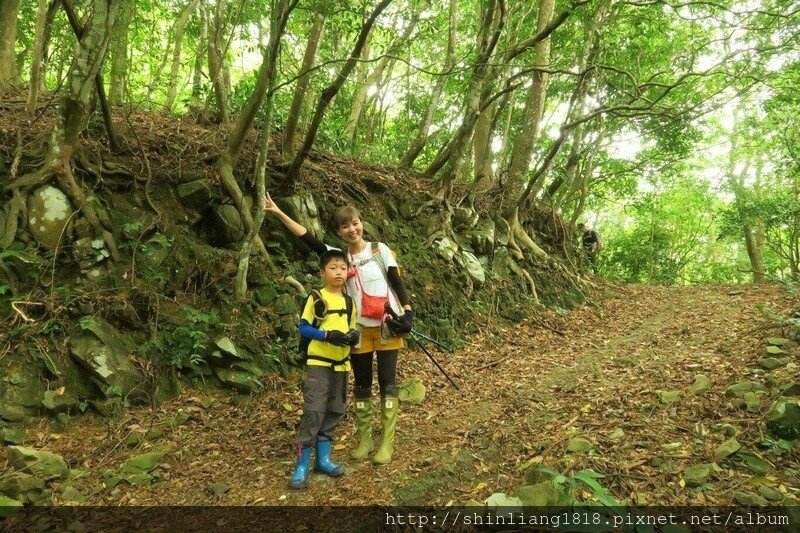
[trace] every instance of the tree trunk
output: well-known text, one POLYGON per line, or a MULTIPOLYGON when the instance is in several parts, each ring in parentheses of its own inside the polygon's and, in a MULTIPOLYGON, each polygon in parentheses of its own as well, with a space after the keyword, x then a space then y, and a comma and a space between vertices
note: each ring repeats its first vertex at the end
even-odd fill
POLYGON ((38 1, 33 50, 33 54, 31 64, 27 105, 27 110, 30 114, 35 107, 39 89, 41 85, 41 73, 43 53, 45 28, 48 11, 47 6, 47 0, 40 0, 38 1))
POLYGON ((174 44, 172 61, 168 83, 168 91, 166 101, 164 105, 166 111, 171 112, 177 94, 178 78, 178 74, 180 66, 180 58, 184 31, 189 19, 201 0, 191 0, 182 11, 174 26, 173 33, 174 44))
MULTIPOLYGON (((523 115, 522 127, 513 146, 510 164, 507 174, 508 184, 508 191, 515 196, 521 188, 528 171, 534 146, 538 136, 540 123, 543 113, 549 76, 546 72, 534 71, 531 77, 531 84, 528 90, 523 115)), ((542 68, 546 68, 550 61, 550 39, 546 38, 535 45, 533 66, 542 68)), ((537 32, 543 30, 550 22, 553 16, 554 0, 540 0, 537 24, 537 32)), ((515 201, 509 205, 517 206, 515 201)))
POLYGON ((207 12, 204 5, 201 3, 199 12, 200 20, 200 33, 196 44, 195 57, 192 86, 192 106, 198 106, 201 99, 202 87, 202 72, 204 64, 205 51, 207 50, 207 29, 208 25, 207 12))
POLYGON ((46 81, 47 73, 50 62, 50 43, 52 35, 52 28, 55 17, 61 5, 60 0, 51 0, 47 10, 43 35, 42 54, 40 72, 40 85, 37 89, 37 91, 46 86, 46 81))
POLYGON ((213 87, 216 100, 217 112, 217 119, 220 124, 228 123, 227 95, 225 87, 225 75, 223 45, 224 18, 226 4, 226 0, 217 0, 208 41, 208 56, 209 74, 213 87))
POLYGON ((122 101, 125 90, 128 72, 128 58, 129 30, 135 7, 131 0, 123 0, 120 5, 118 17, 113 29, 109 52, 111 62, 108 100, 112 103, 118 103, 122 101))
POLYGON ((400 166, 406 168, 411 167, 423 149, 427 141, 434 114, 439 105, 440 99, 454 63, 457 22, 457 0, 449 0, 449 26, 446 56, 442 73, 436 80, 423 120, 416 137, 400 161, 400 166))
MULTIPOLYGON (((304 74, 297 80, 285 128, 282 151, 286 159, 292 158, 295 152, 294 148, 296 133, 301 111, 312 74, 309 72, 304 74)), ((326 17, 324 13, 317 13, 309 35, 300 71, 302 73, 309 71, 314 65, 318 48, 323 34, 326 17)))
POLYGON ((363 84, 359 84, 355 95, 354 100, 345 130, 346 134, 345 138, 352 148, 355 144, 359 123, 361 119, 369 88, 378 84, 383 77, 387 67, 393 59, 393 56, 397 55, 405 44, 408 42, 419 19, 419 11, 415 11, 406 26, 402 35, 396 36, 382 58, 378 61, 375 67, 366 78, 363 84))
POLYGON ((0 0, 0 88, 15 81, 17 76, 15 59, 16 57, 15 50, 19 0, 0 0))
POLYGON ((287 170, 286 175, 287 179, 292 180, 297 176, 301 166, 310 151, 327 107, 339 91, 361 55, 364 46, 376 19, 393 0, 381 0, 375 7, 367 20, 363 24, 353 49, 348 59, 337 74, 333 82, 322 91, 302 147, 287 170))

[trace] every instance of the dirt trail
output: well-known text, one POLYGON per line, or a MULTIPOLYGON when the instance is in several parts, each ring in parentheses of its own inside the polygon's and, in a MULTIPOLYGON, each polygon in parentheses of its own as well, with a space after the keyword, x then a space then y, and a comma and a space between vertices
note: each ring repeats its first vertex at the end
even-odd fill
MULTIPOLYGON (((66 433, 56 434, 48 421, 28 429, 29 444, 62 454, 71 467, 86 468, 91 473, 81 482, 91 495, 86 504, 340 504, 441 504, 483 499, 495 492, 513 492, 524 480, 525 465, 540 461, 562 472, 591 468, 607 476, 600 481, 616 499, 651 504, 732 504, 734 491, 748 486, 753 475, 734 461, 717 461, 722 468, 706 492, 681 487, 681 472, 691 465, 713 461, 714 450, 725 438, 713 425, 726 421, 740 429, 736 439, 748 450, 770 453, 756 446, 763 441, 763 417, 776 393, 768 392, 758 413, 737 407, 723 394, 728 386, 745 379, 765 380, 756 366, 771 324, 761 308, 785 311, 793 302, 775 286, 734 286, 670 287, 622 286, 598 306, 584 306, 562 317, 555 315, 542 318, 553 330, 529 320, 492 336, 479 335, 471 345, 454 354, 437 353, 437 357, 459 383, 464 394, 454 391, 420 351, 406 350, 400 362, 401 378, 420 377, 428 388, 424 405, 401 407, 394 462, 380 468, 348 458, 354 440, 352 416, 341 427, 334 457, 348 467, 347 475, 335 481, 314 473, 306 491, 290 492, 285 486, 292 469, 292 443, 302 401, 297 375, 269 380, 266 393, 234 402, 227 396, 185 391, 181 398, 157 409, 135 408, 113 422, 89 416, 77 420, 66 433), (101 487, 101 470, 115 468, 133 454, 168 448, 163 479, 149 486, 132 487, 124 483, 111 491, 101 487), (163 438, 130 449, 123 441, 132 430, 153 424, 166 430, 163 438), (566 444, 577 435, 596 445, 590 454, 570 454, 566 444), (699 373, 710 377, 711 390, 694 396, 688 388, 699 373), (171 429, 164 421, 182 408, 191 415, 188 423, 171 429), (655 391, 683 390, 679 400, 666 405, 655 391)), ((768 457, 776 468, 761 480, 800 497, 800 458, 795 451, 768 457)), ((769 373, 781 382, 790 380, 797 366, 769 373)))

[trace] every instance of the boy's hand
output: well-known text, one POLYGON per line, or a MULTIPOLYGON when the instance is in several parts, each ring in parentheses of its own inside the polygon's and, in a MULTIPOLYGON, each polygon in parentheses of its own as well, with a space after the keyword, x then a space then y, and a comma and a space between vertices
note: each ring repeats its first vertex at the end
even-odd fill
POLYGON ((264 198, 262 203, 264 211, 272 214, 277 215, 282 213, 282 211, 272 199, 269 193, 267 192, 264 198))
POLYGON ((349 346, 354 347, 360 342, 360 334, 358 330, 352 329, 348 331, 347 335, 349 338, 349 343, 348 341, 349 346))
POLYGON ((350 346, 350 337, 349 335, 337 330, 326 331, 325 341, 330 343, 336 346, 350 346))

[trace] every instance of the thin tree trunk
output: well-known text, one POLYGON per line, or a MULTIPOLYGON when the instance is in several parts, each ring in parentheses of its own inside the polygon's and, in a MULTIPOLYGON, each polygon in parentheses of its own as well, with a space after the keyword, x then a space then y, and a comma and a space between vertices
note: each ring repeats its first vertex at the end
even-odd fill
POLYGON ((182 11, 173 28, 173 36, 174 42, 173 55, 168 83, 168 89, 166 101, 164 105, 166 111, 171 112, 177 94, 178 76, 183 38, 184 31, 189 19, 199 4, 201 0, 191 0, 182 11))
POLYGON ((419 19, 419 11, 415 11, 406 26, 402 35, 396 36, 382 58, 378 62, 363 84, 359 84, 345 129, 346 134, 345 138, 352 147, 354 146, 357 134, 358 126, 361 119, 369 88, 378 84, 383 77, 387 67, 393 59, 393 56, 398 54, 403 46, 408 42, 419 19))
POLYGON ((47 7, 47 0, 38 0, 36 24, 30 73, 28 98, 26 107, 28 112, 32 112, 36 104, 38 93, 41 83, 41 72, 45 29, 48 10, 47 7))
POLYGON ((454 64, 457 21, 457 0, 449 0, 449 26, 446 57, 443 68, 443 74, 438 77, 434 86, 423 120, 416 137, 400 161, 400 166, 406 168, 411 167, 423 149, 427 142, 434 113, 438 107, 444 88, 454 64))
POLYGON ((46 78, 51 56, 50 49, 50 44, 52 33, 53 22, 61 4, 60 0, 51 0, 51 1, 48 7, 45 21, 44 34, 42 46, 42 59, 40 71, 40 85, 37 91, 46 86, 46 78))
POLYGON ((222 36, 223 32, 225 7, 226 7, 226 0, 217 0, 213 18, 213 25, 209 34, 208 45, 208 53, 209 75, 211 79, 215 95, 217 110, 217 118, 220 123, 224 124, 228 122, 227 95, 225 88, 224 59, 222 36))
MULTIPOLYGON (((307 72, 298 79, 293 96, 287 120, 282 147, 282 151, 286 159, 292 158, 295 152, 294 147, 297 129, 302 107, 312 74, 307 72)), ((315 62, 318 48, 323 34, 326 17, 324 13, 316 13, 306 46, 300 71, 305 72, 312 68, 315 62)))
POLYGON ((17 76, 15 58, 16 60, 15 48, 18 16, 19 0, 0 0, 0 88, 15 81, 17 76))
POLYGON ((202 71, 205 63, 204 59, 206 55, 207 46, 207 29, 208 25, 207 12, 203 3, 201 4, 199 13, 200 19, 200 32, 196 45, 192 87, 192 105, 195 106, 199 105, 202 89, 202 71))
POLYGON ((321 92, 310 127, 305 137, 303 145, 287 170, 286 175, 288 179, 293 180, 297 175, 303 162, 308 155, 314 142, 319 127, 323 119, 326 108, 341 88, 359 58, 376 19, 393 0, 381 0, 376 6, 367 20, 363 24, 353 49, 348 59, 337 74, 333 82, 321 92))
POLYGON ((113 103, 120 103, 124 95, 128 72, 129 29, 134 13, 134 6, 132 0, 123 0, 120 5, 118 17, 112 32, 112 38, 109 47, 109 52, 111 63, 108 100, 113 103))

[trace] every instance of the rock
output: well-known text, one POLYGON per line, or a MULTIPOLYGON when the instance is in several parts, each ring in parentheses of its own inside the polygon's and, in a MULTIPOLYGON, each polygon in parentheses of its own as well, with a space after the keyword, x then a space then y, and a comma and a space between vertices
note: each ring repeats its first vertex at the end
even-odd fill
POLYGON ((770 409, 767 415, 767 427, 771 433, 779 438, 790 439, 795 439, 800 437, 800 398, 782 397, 777 399, 770 409))
POLYGON ((283 211, 306 228, 317 238, 324 241, 324 229, 319 219, 319 211, 310 192, 298 195, 277 199, 276 201, 283 211))
POLYGON ((682 477, 688 487, 692 487, 693 488, 698 487, 708 481, 714 471, 714 465, 707 463, 705 464, 701 464, 690 467, 685 470, 682 477))
POLYGON ((757 490, 759 494, 767 500, 779 502, 783 500, 784 496, 777 490, 769 486, 765 485, 759 485, 757 490))
POLYGON ((211 210, 211 222, 214 232, 214 239, 217 243, 225 245, 238 243, 244 237, 245 233, 244 226, 238 211, 233 205, 226 204, 214 206, 211 210))
POLYGON ((8 497, 0 495, 0 518, 3 518, 11 516, 22 509, 23 503, 8 497))
POLYGON ((238 352, 235 346, 229 337, 225 336, 220 338, 215 341, 215 345, 219 348, 221 352, 233 358, 241 360, 246 360, 238 352))
POLYGON ((143 438, 142 433, 132 432, 125 440, 125 444, 129 447, 133 448, 138 446, 142 442, 143 438))
POLYGON ((733 495, 734 500, 741 505, 746 506, 762 506, 768 504, 767 500, 761 496, 751 492, 747 492, 735 491, 733 495))
POLYGON ((743 397, 745 393, 749 392, 766 390, 762 384, 750 381, 743 381, 735 384, 728 388, 725 393, 726 397, 743 397))
POLYGON ((123 479, 132 485, 137 486, 142 486, 151 485, 153 478, 148 474, 143 472, 139 473, 131 474, 123 479))
POLYGON ((83 272, 86 272, 104 262, 111 255, 106 247, 103 239, 93 239, 88 237, 84 237, 75 241, 72 248, 73 257, 83 272))
POLYGON ((287 294, 280 294, 276 300, 273 309, 279 316, 294 316, 299 314, 299 309, 297 303, 291 295, 287 294))
POLYGON ((65 461, 61 456, 45 450, 37 450, 29 447, 17 446, 9 446, 9 459, 15 470, 35 476, 44 479, 50 479, 64 477, 68 472, 68 468, 65 461))
POLYGON ((532 485, 525 485, 521 487, 515 492, 515 496, 521 501, 524 506, 542 507, 549 506, 570 506, 573 500, 563 485, 558 485, 549 480, 532 485))
POLYGON ((495 234, 495 223, 490 219, 486 219, 479 224, 477 228, 470 233, 470 242, 476 254, 481 255, 489 256, 494 252, 495 234))
POLYGON ((261 388, 261 384, 253 374, 245 370, 234 368, 225 368, 215 367, 214 372, 219 379, 226 385, 245 393, 249 393, 261 388))
POLYGON ((715 451, 714 456, 716 460, 721 460, 730 456, 734 454, 741 449, 741 446, 736 439, 732 438, 722 443, 715 451))
POLYGON ((370 241, 383 241, 383 235, 376 226, 372 224, 367 221, 362 220, 362 224, 364 235, 365 240, 370 241))
POLYGON ((772 370, 776 368, 786 366, 789 361, 783 358, 765 357, 759 363, 761 367, 767 370, 772 370))
POLYGON ((755 453, 740 450, 736 453, 736 457, 742 460, 745 464, 750 472, 754 474, 764 474, 772 470, 773 466, 761 456, 755 453))
POLYGON ((452 261, 458 252, 458 245, 447 237, 442 237, 433 242, 433 251, 442 258, 448 261, 452 261))
POLYGON ((34 476, 30 474, 21 472, 12 472, 0 477, 0 493, 17 500, 24 502, 34 499, 46 489, 46 481, 40 477, 34 476))
POLYGON ((662 402, 666 404, 669 404, 677 401, 681 394, 681 391, 677 390, 675 391, 656 391, 656 393, 662 402))
POLYGON ((503 246, 508 246, 511 238, 511 229, 509 224, 502 216, 498 216, 494 219, 495 225, 496 242, 500 245, 503 246))
POLYGON ((31 414, 31 411, 22 406, 11 404, 4 401, 0 403, 0 418, 10 422, 26 422, 31 414))
POLYGON ((476 256, 468 251, 462 250, 460 254, 455 257, 460 257, 460 261, 470 278, 479 286, 485 283, 486 278, 484 269, 476 256))
POLYGON ((782 347, 791 342, 789 339, 778 337, 771 337, 767 339, 767 341, 768 345, 782 347))
POLYGON ((622 439, 625 435, 625 433, 623 429, 618 427, 609 435, 609 439, 613 441, 617 441, 622 439))
POLYGON ((399 384, 398 389, 398 398, 401 403, 406 403, 416 405, 422 404, 424 400, 426 392, 425 386, 419 378, 411 378, 399 384))
POLYGON ((144 473, 148 473, 155 469, 163 459, 165 454, 161 452, 149 452, 130 458, 123 463, 120 468, 120 473, 124 476, 144 473))
POLYGON ((147 400, 144 375, 133 364, 128 355, 136 351, 136 345, 110 324, 99 318, 93 317, 84 317, 79 324, 84 331, 69 338, 70 349, 74 359, 91 373, 92 379, 107 396, 119 396, 132 401, 139 400, 147 400))
POLYGON ((4 443, 13 445, 20 444, 27 438, 27 433, 25 429, 19 428, 2 428, 0 431, 0 438, 4 443))
POLYGON ((788 352, 784 351, 781 347, 777 346, 767 346, 765 350, 765 352, 767 356, 778 355, 783 355, 787 353, 788 352))
POLYGON ((212 198, 212 189, 210 181, 206 179, 200 179, 177 185, 176 190, 177 195, 181 203, 187 208, 199 211, 208 206, 212 198))
POLYGON ((766 391, 755 391, 745 393, 743 398, 746 409, 750 412, 758 412, 761 407, 761 399, 766 393, 766 391))
POLYGON ((589 441, 583 438, 577 437, 573 437, 569 442, 567 448, 570 451, 574 453, 586 453, 593 449, 593 444, 589 441))
POLYGON ((794 382, 784 387, 781 391, 781 395, 789 397, 792 396, 800 396, 800 383, 794 382))
POLYGON ((230 491, 232 486, 225 484, 218 483, 212 485, 211 488, 212 492, 217 496, 220 496, 230 491))
POLYGON ((697 394, 706 391, 710 389, 710 381, 708 377, 702 374, 698 374, 700 375, 695 376, 694 382, 690 388, 693 393, 697 394))
POLYGON ((72 214, 72 207, 66 195, 59 189, 50 185, 46 185, 36 189, 28 198, 28 227, 31 233, 38 243, 53 251, 57 247, 63 247, 71 243, 71 233, 69 225, 69 221, 72 214))
POLYGON ((42 404, 46 409, 52 413, 60 413, 69 411, 71 409, 76 407, 79 403, 77 399, 63 391, 53 391, 49 390, 44 393, 42 404))
POLYGON ((162 438, 165 434, 163 430, 159 428, 152 428, 145 433, 145 438, 152 441, 162 438))
POLYGON ((265 307, 269 307, 274 303, 277 296, 277 291, 273 286, 269 285, 264 285, 258 287, 255 291, 255 297, 259 304, 265 307))
POLYGON ((185 411, 179 410, 174 418, 170 419, 169 426, 172 427, 178 427, 186 424, 190 420, 190 415, 185 411))
POLYGON ((62 492, 61 499, 66 502, 72 502, 81 503, 87 500, 87 496, 70 485, 67 485, 62 492))

